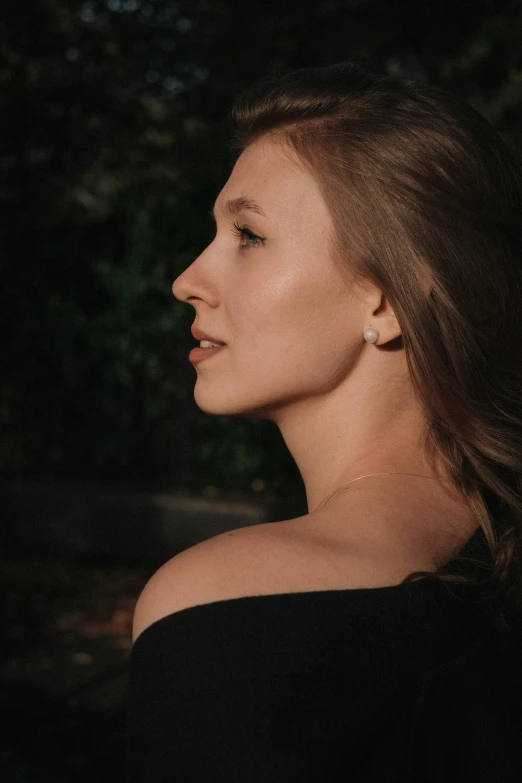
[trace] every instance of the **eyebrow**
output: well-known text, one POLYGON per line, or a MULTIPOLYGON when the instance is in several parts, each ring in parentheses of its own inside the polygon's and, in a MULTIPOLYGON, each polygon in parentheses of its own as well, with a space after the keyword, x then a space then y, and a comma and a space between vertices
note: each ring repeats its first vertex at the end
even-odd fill
MULTIPOLYGON (((225 217, 231 217, 236 215, 242 211, 251 211, 264 217, 266 217, 266 215, 262 208, 252 199, 247 197, 240 197, 226 201, 222 212, 225 217)), ((209 213, 216 221, 216 205, 214 204, 209 213)))

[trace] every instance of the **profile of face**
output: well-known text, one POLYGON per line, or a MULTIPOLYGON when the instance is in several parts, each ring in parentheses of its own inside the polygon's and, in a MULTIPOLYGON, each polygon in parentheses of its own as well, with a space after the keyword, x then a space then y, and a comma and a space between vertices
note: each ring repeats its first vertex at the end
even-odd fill
POLYGON ((196 308, 195 324, 204 332, 227 345, 196 365, 195 403, 204 411, 213 414, 277 420, 289 406, 306 405, 345 385, 365 345, 361 332, 369 326, 380 328, 372 314, 381 298, 374 293, 369 297, 347 281, 347 276, 331 256, 328 243, 334 229, 333 221, 316 181, 289 148, 278 145, 264 136, 243 150, 215 203, 217 231, 214 239, 175 281, 172 288, 175 298, 196 308), (225 207, 238 198, 256 202, 263 214, 243 206, 235 215, 225 207))

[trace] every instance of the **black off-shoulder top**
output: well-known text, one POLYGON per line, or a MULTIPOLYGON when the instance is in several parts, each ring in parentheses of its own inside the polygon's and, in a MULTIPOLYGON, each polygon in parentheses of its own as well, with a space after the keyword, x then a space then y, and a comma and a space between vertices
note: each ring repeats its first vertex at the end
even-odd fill
POLYGON ((499 613, 485 587, 423 579, 388 587, 258 595, 222 600, 180 610, 153 623, 137 638, 131 651, 127 714, 126 783, 375 783, 522 782, 522 620, 518 612, 499 613))

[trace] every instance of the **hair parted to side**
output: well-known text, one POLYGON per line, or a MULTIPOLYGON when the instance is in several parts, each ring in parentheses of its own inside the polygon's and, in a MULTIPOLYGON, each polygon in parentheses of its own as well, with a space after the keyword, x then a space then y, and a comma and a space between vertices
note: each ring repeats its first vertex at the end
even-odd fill
POLYGON ((358 278, 378 285, 389 299, 401 327, 403 345, 412 382, 426 416, 425 443, 428 455, 441 454, 457 488, 479 521, 487 543, 485 562, 474 560, 475 575, 438 569, 434 577, 450 581, 486 581, 504 596, 522 602, 522 221, 522 171, 499 133, 466 102, 441 89, 402 78, 372 74, 354 62, 305 69, 257 80, 237 98, 231 113, 234 152, 239 153, 262 135, 293 150, 318 183, 337 229, 331 243, 332 256, 358 278))

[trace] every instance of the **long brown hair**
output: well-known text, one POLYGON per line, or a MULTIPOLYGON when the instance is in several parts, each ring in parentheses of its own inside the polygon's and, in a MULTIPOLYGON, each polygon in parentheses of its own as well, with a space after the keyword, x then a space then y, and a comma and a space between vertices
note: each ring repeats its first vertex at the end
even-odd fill
MULTIPOLYGON (((426 415, 426 453, 442 455, 453 481, 478 520, 486 542, 487 563, 474 559, 482 577, 505 595, 522 601, 522 329, 522 171, 502 138, 486 120, 462 100, 441 89, 402 78, 372 74, 354 62, 305 69, 258 80, 237 98, 230 115, 233 125, 232 149, 238 153, 264 134, 293 150, 317 181, 337 228, 331 242, 332 256, 349 267, 350 274, 378 285, 388 298, 401 325, 403 345, 414 389, 426 415)), ((476 581, 476 575, 440 568, 434 576, 449 581, 476 581)))

